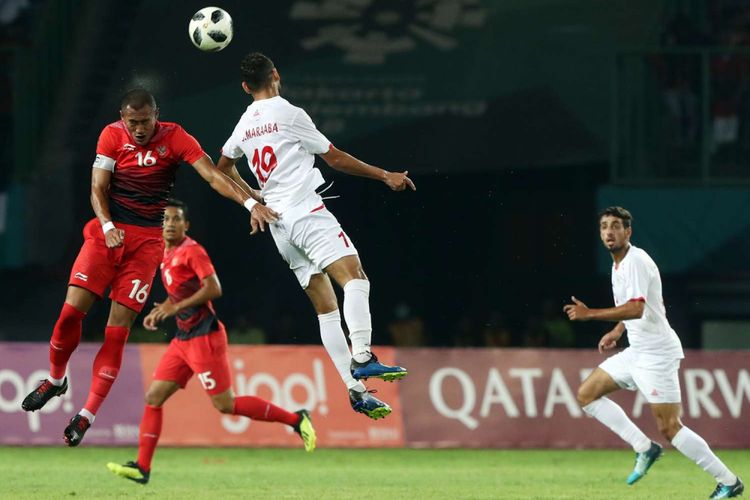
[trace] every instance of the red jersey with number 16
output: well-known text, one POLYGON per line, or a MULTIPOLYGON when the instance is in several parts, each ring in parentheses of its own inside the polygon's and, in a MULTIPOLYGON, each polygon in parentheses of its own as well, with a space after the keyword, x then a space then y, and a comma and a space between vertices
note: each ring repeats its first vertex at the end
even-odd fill
POLYGON ((120 120, 106 126, 102 131, 99 138, 96 151, 97 155, 93 167, 112 171, 109 195, 110 210, 113 221, 141 226, 156 227, 162 224, 164 210, 175 181, 177 166, 183 161, 192 164, 206 154, 199 143, 178 124, 169 122, 157 122, 155 132, 149 143, 144 146, 138 145, 129 133, 124 122, 120 120))
MULTIPOLYGON (((187 237, 177 246, 169 249, 165 249, 161 269, 162 280, 171 302, 176 303, 193 295, 202 287, 202 279, 215 274, 215 269, 205 249, 192 238, 187 237)), ((184 340, 218 331, 220 323, 211 302, 184 309, 177 313, 176 318, 178 328, 175 337, 184 340)))

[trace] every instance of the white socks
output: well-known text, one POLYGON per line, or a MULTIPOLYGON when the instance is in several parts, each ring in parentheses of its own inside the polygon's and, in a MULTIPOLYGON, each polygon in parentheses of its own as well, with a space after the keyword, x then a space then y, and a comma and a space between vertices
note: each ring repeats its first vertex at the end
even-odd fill
POLYGON ((349 336, 352 346, 352 356, 354 360, 361 363, 367 361, 371 356, 370 349, 372 329, 369 305, 369 298, 370 284, 368 280, 358 279, 352 279, 343 287, 344 291, 344 317, 349 330, 349 336))
POLYGON ((651 441, 628 417, 621 407, 606 397, 603 397, 595 400, 582 408, 587 414, 595 418, 621 437, 625 441, 630 444, 636 453, 642 453, 648 450, 651 445, 651 441))
MULTIPOLYGON (((632 446, 637 453, 647 452, 652 442, 627 416, 621 407, 607 398, 602 397, 583 407, 584 411, 604 424, 632 446)), ((711 450, 705 440, 684 425, 674 437, 671 442, 674 447, 710 474, 719 482, 726 485, 734 485, 738 478, 721 462, 711 450)))
POLYGON ((93 424, 95 419, 95 415, 88 410, 84 408, 77 413, 82 416, 87 418, 89 422, 89 424, 93 424))
POLYGON ((688 428, 683 426, 674 437, 671 442, 674 447, 679 450, 682 454, 691 459, 699 466, 714 477, 717 481, 726 485, 734 485, 737 480, 737 476, 732 473, 711 450, 705 440, 688 428))
POLYGON ((59 387, 63 385, 64 378, 60 379, 56 379, 52 377, 50 374, 47 378, 52 384, 53 385, 59 387))
POLYGON ((329 313, 318 315, 322 342, 341 377, 348 389, 356 388, 360 392, 365 390, 364 384, 356 380, 351 376, 350 365, 352 359, 341 324, 341 320, 339 310, 338 309, 329 313))

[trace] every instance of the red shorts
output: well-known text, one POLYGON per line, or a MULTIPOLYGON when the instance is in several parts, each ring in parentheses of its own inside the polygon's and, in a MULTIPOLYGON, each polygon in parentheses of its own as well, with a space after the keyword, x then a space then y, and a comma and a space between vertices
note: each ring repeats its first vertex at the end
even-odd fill
POLYGON ((208 394, 213 395, 220 394, 231 387, 231 379, 227 355, 227 336, 223 324, 219 323, 221 328, 213 332, 186 340, 174 338, 170 343, 167 350, 160 360, 153 376, 154 380, 171 381, 176 382, 181 388, 185 387, 192 375, 196 373, 201 384, 208 394))
POLYGON ((148 297, 155 273, 163 257, 164 244, 161 227, 145 227, 119 223, 115 223, 117 228, 125 231, 124 245, 116 248, 107 248, 101 226, 97 219, 92 219, 83 228, 84 243, 71 270, 68 284, 86 289, 102 298, 107 287, 112 286, 109 298, 137 312, 142 310, 148 297))

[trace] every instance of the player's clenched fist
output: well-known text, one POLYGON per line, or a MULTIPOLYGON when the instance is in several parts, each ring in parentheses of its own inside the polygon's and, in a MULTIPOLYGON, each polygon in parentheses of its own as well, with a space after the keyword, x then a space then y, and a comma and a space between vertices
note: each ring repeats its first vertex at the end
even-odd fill
POLYGON ((392 190, 397 191, 403 191, 408 187, 415 192, 416 188, 413 182, 408 176, 408 170, 402 173, 398 172, 387 172, 384 181, 392 190))
POLYGON ((157 324, 156 317, 153 310, 148 315, 144 317, 143 321, 143 325, 147 330, 151 331, 155 331, 157 328, 157 324))
POLYGON ((108 248, 115 248, 120 246, 123 244, 125 235, 124 230, 116 228, 108 230, 105 236, 105 243, 108 248))
POLYGON ((612 330, 603 336, 600 340, 598 346, 599 352, 602 353, 605 351, 610 350, 616 347, 618 341, 622 334, 616 330, 612 330))

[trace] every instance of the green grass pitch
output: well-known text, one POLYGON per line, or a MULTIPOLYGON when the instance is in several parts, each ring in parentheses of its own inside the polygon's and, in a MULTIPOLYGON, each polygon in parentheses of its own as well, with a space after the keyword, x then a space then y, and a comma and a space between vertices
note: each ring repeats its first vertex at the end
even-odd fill
MULTIPOLYGON (((123 463, 136 457, 135 448, 96 448, 84 446, 80 448, 28 448, 0 447, 0 497, 12 499, 36 498, 41 499, 127 498, 174 499, 224 498, 385 500, 432 499, 678 499, 707 498, 715 486, 713 478, 671 448, 643 480, 630 488, 624 483, 633 463, 633 454, 626 451, 477 450, 341 449, 320 449, 310 454, 298 449, 270 449, 164 448, 157 451, 150 483, 145 487, 115 476, 104 467, 108 461, 123 463)), ((750 478, 750 450, 719 451, 719 456, 742 477, 750 478)))

